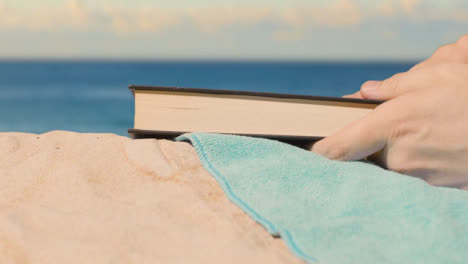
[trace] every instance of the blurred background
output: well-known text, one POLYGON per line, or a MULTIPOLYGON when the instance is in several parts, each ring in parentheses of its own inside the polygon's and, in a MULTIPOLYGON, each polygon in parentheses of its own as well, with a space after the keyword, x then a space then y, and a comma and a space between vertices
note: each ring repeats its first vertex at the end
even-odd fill
POLYGON ((388 0, 384 1, 364 0, 307 0, 176 0, 0 0, 0 131, 30 132, 39 133, 57 129, 81 132, 107 132, 126 135, 126 129, 133 126, 133 98, 127 87, 131 84, 191 87, 336 96, 354 92, 367 79, 384 79, 398 72, 405 71, 417 62, 431 55, 438 46, 453 42, 468 31, 468 0, 388 0))

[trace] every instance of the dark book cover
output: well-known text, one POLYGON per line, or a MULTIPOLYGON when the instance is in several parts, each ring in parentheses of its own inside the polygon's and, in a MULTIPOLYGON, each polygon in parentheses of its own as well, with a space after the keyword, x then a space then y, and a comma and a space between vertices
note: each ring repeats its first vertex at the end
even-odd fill
POLYGON ((130 85, 129 88, 133 93, 138 90, 145 91, 154 91, 177 92, 193 93, 208 94, 213 94, 222 95, 227 97, 231 95, 234 96, 248 96, 276 98, 293 99, 298 99, 320 101, 363 104, 376 105, 382 103, 381 101, 370 100, 349 98, 333 97, 317 96, 307 95, 289 94, 277 93, 257 92, 247 91, 227 90, 209 89, 195 88, 173 87, 151 86, 144 86, 130 85))
MULTIPOLYGON (((322 139, 322 137, 293 136, 283 135, 273 135, 251 134, 228 134, 231 135, 236 135, 263 138, 280 141, 286 143, 300 147, 307 148, 312 143, 322 139)), ((186 133, 191 133, 189 132, 163 131, 153 130, 148 130, 134 129, 132 128, 127 130, 131 138, 136 139, 154 138, 158 139, 162 139, 173 140, 177 137, 186 133)))

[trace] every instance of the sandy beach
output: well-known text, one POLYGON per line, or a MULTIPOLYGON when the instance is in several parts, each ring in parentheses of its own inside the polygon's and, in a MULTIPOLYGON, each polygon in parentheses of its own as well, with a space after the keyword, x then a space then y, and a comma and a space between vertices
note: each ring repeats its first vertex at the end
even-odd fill
POLYGON ((218 184, 203 168, 194 150, 189 144, 154 139, 136 140, 110 134, 84 134, 56 131, 44 134, 0 133, 0 263, 240 263, 302 263, 299 259, 291 254, 281 239, 275 239, 264 229, 228 200, 218 184))

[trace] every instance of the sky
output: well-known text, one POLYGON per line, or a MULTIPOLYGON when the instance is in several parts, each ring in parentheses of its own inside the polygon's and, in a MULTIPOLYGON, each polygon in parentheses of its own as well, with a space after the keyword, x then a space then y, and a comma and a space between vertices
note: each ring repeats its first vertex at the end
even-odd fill
POLYGON ((0 0, 0 59, 22 58, 50 58, 54 59, 67 58, 153 59, 209 59, 335 60, 419 60, 429 56, 437 47, 454 41, 464 34, 468 34, 468 1, 464 0, 327 0, 130 0, 0 0))

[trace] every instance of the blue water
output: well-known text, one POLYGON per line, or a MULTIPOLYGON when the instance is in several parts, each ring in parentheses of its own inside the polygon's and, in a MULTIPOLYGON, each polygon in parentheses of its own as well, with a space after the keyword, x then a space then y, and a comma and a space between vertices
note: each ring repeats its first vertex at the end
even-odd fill
POLYGON ((116 61, 0 61, 0 132, 8 131, 41 133, 53 130, 68 130, 80 132, 106 132, 126 135, 126 129, 133 126, 133 98, 126 86, 133 84, 190 87, 302 94, 329 96, 339 96, 359 90, 361 83, 369 79, 384 79, 398 72, 409 70, 413 63, 361 63, 251 62, 150 62, 116 61))

